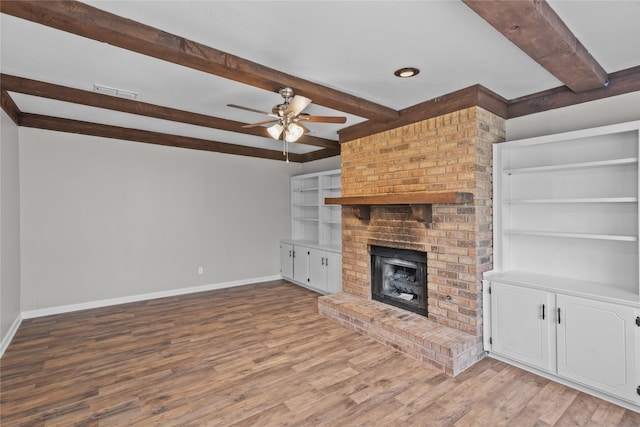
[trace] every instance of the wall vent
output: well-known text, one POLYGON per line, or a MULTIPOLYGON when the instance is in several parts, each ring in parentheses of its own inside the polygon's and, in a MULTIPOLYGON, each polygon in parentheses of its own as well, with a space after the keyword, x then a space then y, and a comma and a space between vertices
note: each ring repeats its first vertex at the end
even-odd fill
POLYGON ((134 100, 138 98, 138 93, 136 92, 120 89, 98 84, 94 84, 94 91, 98 93, 127 99, 134 100))

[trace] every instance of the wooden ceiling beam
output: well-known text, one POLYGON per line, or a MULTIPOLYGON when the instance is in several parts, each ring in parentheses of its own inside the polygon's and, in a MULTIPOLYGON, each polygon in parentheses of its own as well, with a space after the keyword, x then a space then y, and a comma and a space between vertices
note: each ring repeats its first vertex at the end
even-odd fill
POLYGON ((244 59, 210 47, 110 13, 77 1, 11 1, 3 0, 0 4, 0 12, 81 36, 102 42, 145 55, 274 92, 285 86, 291 87, 299 94, 310 98, 317 104, 362 117, 383 121, 392 120, 398 118, 398 112, 392 109, 337 90, 308 81, 244 59))
POLYGON ((321 150, 316 150, 311 152, 305 153, 301 155, 301 162, 303 163, 323 159, 338 156, 340 155, 340 149, 323 149, 321 150))
MULTIPOLYGON (((284 161, 285 159, 281 151, 263 149, 195 138, 135 129, 60 118, 27 113, 21 113, 20 118, 20 126, 87 135, 175 147, 229 154, 284 161)), ((303 162, 302 154, 290 153, 289 158, 291 162, 303 162)))
POLYGON ((572 90, 577 93, 594 90, 606 86, 609 79, 606 71, 592 56, 545 0, 519 0, 515 1, 493 0, 463 0, 463 2, 512 42, 572 90))
MULTIPOLYGON (((101 108, 150 117, 200 126, 263 137, 272 139, 265 127, 242 128, 246 123, 239 122, 211 116, 141 102, 58 85, 4 74, 0 74, 0 89, 8 91, 78 104, 101 108)), ((305 135, 296 142, 324 148, 339 149, 339 141, 305 135)))
POLYGON ((532 94, 518 98, 509 101, 507 107, 507 118, 519 117, 553 109, 560 108, 637 91, 640 91, 640 66, 630 68, 613 73, 609 75, 609 85, 588 92, 576 93, 564 86, 532 94))
POLYGON ((410 124, 475 106, 481 107, 501 117, 506 118, 507 112, 507 101, 499 95, 480 85, 475 85, 467 88, 432 99, 401 110, 399 119, 394 121, 384 123, 368 121, 351 126, 338 131, 341 143, 410 124))
POLYGON ((1 107, 16 125, 20 125, 20 118, 21 112, 8 92, 7 90, 1 89, 0 94, 1 107))

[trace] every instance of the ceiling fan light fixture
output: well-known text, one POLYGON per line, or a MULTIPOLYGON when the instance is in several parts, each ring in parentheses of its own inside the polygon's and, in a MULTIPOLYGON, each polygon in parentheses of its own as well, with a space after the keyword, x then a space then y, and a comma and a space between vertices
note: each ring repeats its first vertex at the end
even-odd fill
POLYGON ((298 140, 304 133, 304 128, 301 126, 295 123, 291 123, 286 127, 285 132, 285 140, 288 142, 294 142, 298 140))
POLYGON ((283 126, 279 123, 277 123, 267 128, 267 131, 272 138, 278 140, 283 130, 283 126))
POLYGON ((289 161, 289 144, 296 142, 306 133, 310 131, 300 121, 308 121, 320 123, 346 123, 346 117, 330 116, 313 116, 302 112, 313 100, 300 95, 294 95, 294 90, 288 87, 283 87, 279 92, 284 100, 284 102, 273 107, 270 113, 253 108, 245 107, 233 104, 227 104, 227 106, 265 115, 272 117, 272 119, 250 124, 243 124, 241 128, 248 128, 272 124, 267 129, 269 136, 276 140, 282 139, 283 153, 288 164, 289 161))
POLYGON ((408 78, 413 77, 419 74, 420 70, 414 67, 404 67, 399 69, 394 72, 394 75, 401 78, 408 78))

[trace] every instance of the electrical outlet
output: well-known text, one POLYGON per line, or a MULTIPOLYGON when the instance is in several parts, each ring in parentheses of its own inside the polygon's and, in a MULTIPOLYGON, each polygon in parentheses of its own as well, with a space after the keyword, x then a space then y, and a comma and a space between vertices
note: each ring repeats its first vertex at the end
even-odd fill
POLYGON ((198 274, 200 275, 204 274, 204 268, 203 266, 199 266, 198 269, 198 274))

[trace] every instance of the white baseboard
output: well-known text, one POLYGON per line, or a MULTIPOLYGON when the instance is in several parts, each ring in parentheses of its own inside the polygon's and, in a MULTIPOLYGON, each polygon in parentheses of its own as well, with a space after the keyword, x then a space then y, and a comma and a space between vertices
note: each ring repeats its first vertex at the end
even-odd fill
POLYGON ((22 319, 27 319, 88 309, 128 303, 193 293, 213 290, 253 284, 282 279, 281 275, 270 276, 227 282, 163 291, 144 294, 88 302, 33 310, 24 311, 20 314, 22 319))
POLYGON ((0 343, 0 358, 2 357, 5 351, 9 345, 18 329, 22 321, 23 317, 21 314, 18 314, 17 318, 16 318, 7 332, 7 333, 3 338, 0 343))

